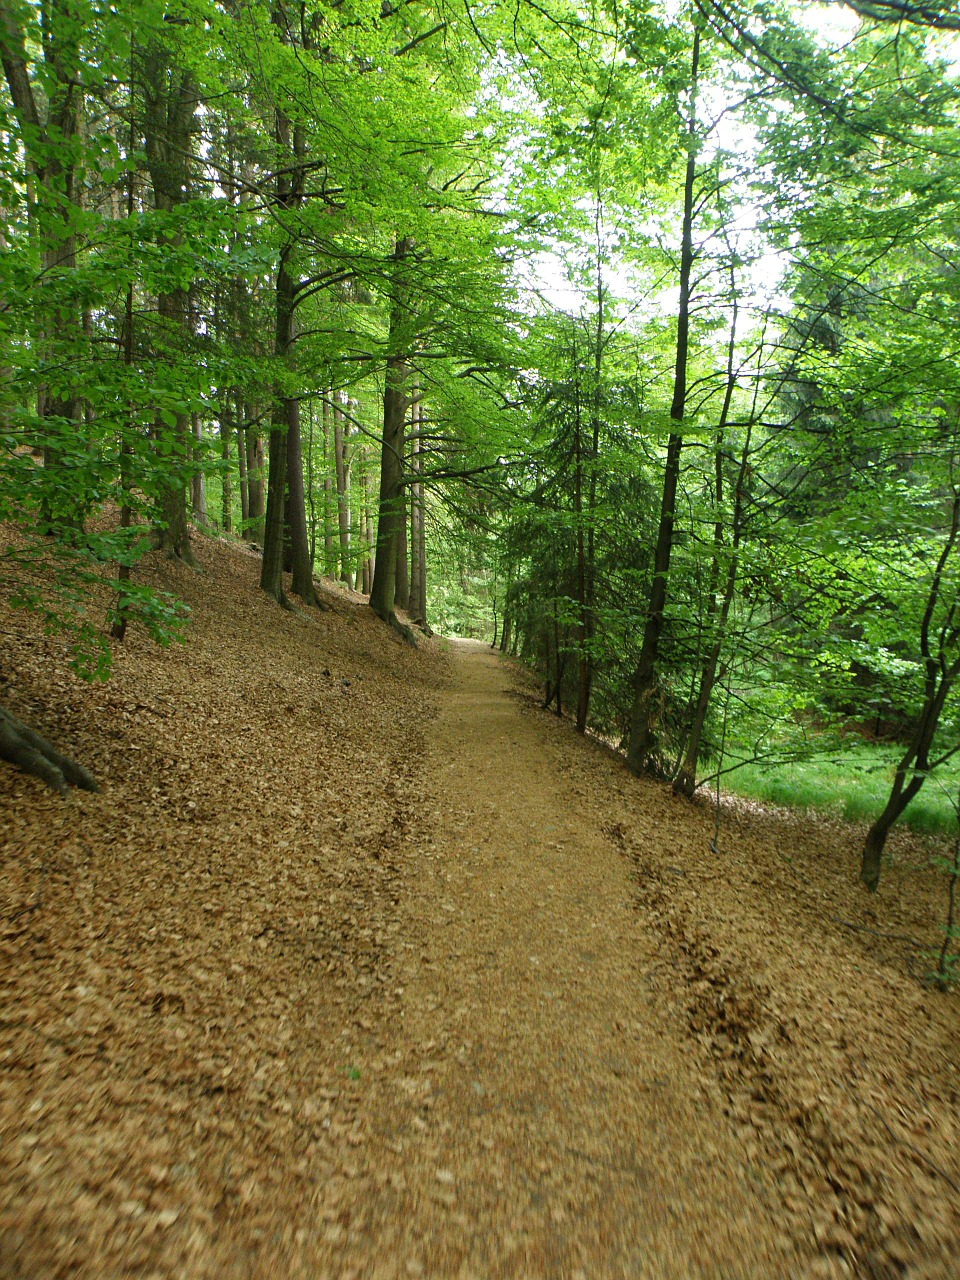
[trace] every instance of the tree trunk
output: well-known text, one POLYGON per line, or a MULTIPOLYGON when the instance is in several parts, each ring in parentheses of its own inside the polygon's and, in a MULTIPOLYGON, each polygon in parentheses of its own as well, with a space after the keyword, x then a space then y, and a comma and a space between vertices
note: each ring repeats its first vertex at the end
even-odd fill
POLYGON ((413 621, 427 630, 427 575, 423 489, 421 479, 423 446, 421 439, 423 424, 422 394, 419 385, 415 383, 413 388, 412 421, 412 447, 411 464, 414 477, 411 490, 410 531, 410 580, 409 611, 413 621))
POLYGON ((312 401, 307 401, 308 431, 305 454, 305 474, 306 498, 308 512, 309 548, 309 561, 311 568, 311 576, 314 572, 316 564, 316 549, 318 529, 315 495, 314 472, 315 458, 314 435, 314 410, 312 401))
POLYGON ((395 267, 390 317, 389 348, 385 376, 376 558, 369 604, 378 616, 403 634, 411 643, 415 643, 412 631, 397 620, 395 609, 399 528, 404 516, 403 481, 403 455, 406 400, 405 390, 407 371, 405 352, 401 349, 408 326, 406 291, 400 273, 404 259, 412 247, 410 239, 397 240, 393 256, 395 267))
POLYGON ((589 608, 587 582, 588 574, 584 520, 583 487, 584 458, 581 404, 581 387, 578 372, 575 381, 574 466, 574 507, 576 554, 578 619, 577 632, 577 704, 575 716, 575 726, 578 733, 585 733, 589 709, 591 679, 590 674, 591 665, 587 650, 589 626, 588 616, 589 608))
POLYGON ((203 442, 201 421, 199 414, 193 413, 191 417, 191 431, 193 443, 192 451, 191 504, 194 523, 204 528, 208 523, 205 477, 201 462, 203 442))
POLYGON ((501 653, 508 653, 511 647, 512 631, 512 617, 509 611, 506 611, 503 616, 501 634, 501 638, 499 648, 501 653))
POLYGON ((323 514, 324 572, 327 578, 336 578, 336 558, 334 544, 333 519, 333 493, 334 487, 329 468, 330 460, 330 410, 326 397, 321 399, 321 416, 323 436, 323 455, 324 465, 323 488, 324 497, 323 514))
POLYGON ((350 446, 346 437, 344 417, 339 406, 340 392, 335 391, 333 411, 339 542, 340 552, 340 580, 350 587, 354 586, 350 549, 350 446))
MULTIPOLYGON (((657 708, 658 681, 657 669, 667 595, 668 578, 673 544, 676 500, 683 443, 680 433, 672 430, 668 439, 657 540, 641 652, 633 682, 633 696, 626 761, 633 772, 660 772, 657 708)), ((700 36, 695 26, 691 62, 691 86, 681 239, 680 286, 673 399, 670 414, 672 421, 682 423, 685 414, 693 251, 694 187, 696 172, 696 107, 700 36)))
POLYGON ((219 432, 221 451, 222 475, 221 500, 221 528, 224 533, 232 533, 232 503, 233 499, 231 443, 234 435, 230 393, 227 393, 222 400, 219 422, 219 432))
MULTIPOLYGON (((283 588, 284 538, 288 530, 293 592, 310 605, 322 607, 314 587, 306 517, 300 420, 300 398, 278 387, 270 440, 270 470, 261 587, 281 604, 290 607, 283 588), (275 464, 279 469, 279 476, 274 473, 275 464)), ((302 204, 305 144, 302 131, 279 110, 275 114, 275 134, 278 156, 286 168, 279 170, 276 180, 276 208, 283 213, 302 204)), ((297 290, 292 269, 296 241, 292 233, 281 249, 275 288, 276 319, 274 353, 281 363, 290 364, 296 340, 296 312, 297 290)))
POLYGON ((406 612, 410 609, 410 573, 408 527, 408 515, 409 505, 406 489, 402 489, 400 496, 402 508, 398 524, 395 605, 406 612))
POLYGON ((954 490, 950 529, 935 567, 920 627, 920 650, 925 672, 924 699, 912 739, 897 768, 890 796, 884 809, 869 829, 863 852, 860 879, 870 892, 875 892, 879 884, 883 851, 889 831, 921 789, 930 771, 930 754, 945 702, 960 672, 960 656, 947 661, 948 652, 955 652, 960 639, 960 628, 956 620, 960 601, 954 600, 938 630, 935 645, 931 636, 934 615, 940 600, 945 569, 960 537, 960 491, 954 490))
POLYGON ((250 527, 245 536, 262 547, 265 540, 265 484, 266 462, 263 439, 258 426, 251 422, 246 429, 247 442, 246 446, 248 498, 250 527))
POLYGON ((869 828, 863 849, 860 879, 870 892, 876 892, 879 886, 883 853, 889 832, 921 789, 925 777, 925 773, 914 773, 907 783, 907 776, 910 766, 902 762, 897 770, 891 794, 882 812, 869 828))
POLYGON ((369 471, 365 470, 363 474, 364 518, 363 530, 364 534, 364 547, 363 588, 364 594, 370 596, 374 572, 374 532, 372 483, 369 471))
POLYGON ((245 424, 245 407, 238 392, 236 404, 237 412, 236 428, 238 469, 242 528, 242 536, 245 540, 249 540, 250 534, 248 526, 250 515, 247 458, 247 432, 245 424))
MULTIPOLYGON (((42 276, 48 291, 77 268, 77 250, 74 216, 80 205, 74 144, 81 132, 83 97, 80 74, 80 39, 83 17, 70 0, 52 0, 44 7, 43 92, 46 103, 45 121, 41 116, 30 75, 24 33, 17 13, 0 0, 0 59, 29 164, 41 193, 41 218, 31 199, 28 208, 32 231, 41 246, 42 276)), ((56 470, 66 441, 76 437, 76 425, 84 421, 82 399, 69 391, 52 391, 42 384, 37 391, 37 413, 40 421, 39 444, 44 460, 40 501, 42 518, 49 531, 82 525, 87 501, 57 481, 56 470)), ((54 369, 62 362, 55 348, 65 343, 67 361, 77 360, 76 346, 83 331, 82 310, 76 303, 57 306, 43 321, 39 338, 44 357, 54 369)))
POLYGON ((71 786, 98 793, 99 787, 91 774, 73 759, 62 754, 46 739, 31 729, 4 708, 0 706, 0 757, 41 780, 65 797, 71 786))
POLYGON ((734 368, 738 305, 734 294, 727 363, 727 377, 724 398, 716 430, 714 461, 715 470, 714 495, 716 510, 712 559, 708 589, 706 629, 708 634, 708 649, 700 671, 698 693, 682 763, 673 784, 674 793, 691 798, 696 790, 696 774, 704 727, 717 675, 727 623, 734 596, 739 565, 739 550, 743 528, 744 491, 747 479, 752 429, 748 424, 736 479, 731 526, 730 556, 721 604, 718 613, 716 595, 721 572, 724 532, 722 505, 724 498, 723 445, 736 379, 734 368))
MULTIPOLYGON (((197 97, 191 73, 174 65, 171 52, 155 41, 145 50, 140 67, 144 101, 144 144, 156 210, 162 214, 172 212, 189 197, 191 141, 196 128, 197 97)), ((154 429, 166 464, 159 495, 159 523, 154 535, 158 544, 166 553, 193 564, 187 520, 186 491, 192 468, 192 448, 188 414, 176 410, 172 426, 158 416, 154 429)), ((188 291, 177 287, 158 297, 159 335, 158 358, 181 359, 191 336, 188 291)), ((160 243, 175 246, 178 237, 161 234, 160 243)))
POLYGON ((292 397, 286 401, 288 492, 287 512, 290 531, 292 563, 292 591, 308 604, 320 608, 324 608, 315 589, 306 514, 300 416, 300 399, 292 397))
POLYGON ((402 466, 406 366, 402 354, 388 358, 385 381, 376 554, 376 561, 369 603, 379 617, 393 625, 398 626, 395 611, 396 573, 400 523, 403 519, 402 466))
POLYGON ((278 405, 269 437, 267 497, 263 539, 263 554, 260 583, 262 589, 284 607, 291 607, 283 586, 284 529, 287 470, 286 443, 286 423, 283 416, 283 405, 278 405))

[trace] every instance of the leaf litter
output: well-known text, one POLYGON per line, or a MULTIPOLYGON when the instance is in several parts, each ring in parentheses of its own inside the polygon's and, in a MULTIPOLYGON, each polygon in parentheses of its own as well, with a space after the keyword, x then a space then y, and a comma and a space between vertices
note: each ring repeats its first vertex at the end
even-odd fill
POLYGON ((924 843, 900 834, 878 900, 860 896, 854 881, 858 831, 841 823, 727 806, 715 856, 712 813, 627 774, 613 754, 538 708, 526 679, 479 644, 404 646, 354 594, 324 583, 329 612, 286 614, 256 591, 258 560, 243 549, 198 539, 200 573, 157 557, 148 572, 192 607, 189 645, 162 651, 134 635, 116 651, 112 683, 88 687, 70 673, 64 646, 20 615, 5 617, 0 699, 92 769, 104 791, 63 802, 35 780, 0 765, 0 1276, 643 1277, 948 1279, 960 1273, 957 1001, 920 983, 917 950, 887 933, 937 946, 942 890, 924 843))

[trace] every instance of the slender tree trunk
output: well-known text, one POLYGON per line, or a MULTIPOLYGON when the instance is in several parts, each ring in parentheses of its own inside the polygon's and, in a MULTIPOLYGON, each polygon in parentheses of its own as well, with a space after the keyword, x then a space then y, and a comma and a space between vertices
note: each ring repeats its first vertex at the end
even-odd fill
POLYGON ((731 403, 736 384, 734 362, 738 312, 737 298, 734 292, 727 362, 727 380, 715 437, 714 466, 714 497, 716 513, 712 557, 707 596, 706 623, 708 646, 700 671, 698 691, 682 763, 673 784, 674 793, 692 797, 696 788, 696 774, 704 727, 717 675, 727 623, 735 594, 743 520, 744 490, 747 478, 752 430, 748 425, 735 484, 731 529, 731 546, 722 600, 717 609, 717 590, 722 570, 724 527, 722 507, 724 499, 723 448, 731 403))
POLYGON ((337 494, 338 524, 340 555, 340 580, 350 587, 355 586, 351 560, 350 533, 351 516, 350 509, 350 446, 347 438, 345 421, 339 405, 340 392, 334 392, 334 436, 337 494))
POLYGON ((291 540, 292 570, 292 591, 307 603, 316 607, 323 607, 315 589, 306 516, 300 413, 301 404, 299 398, 290 398, 286 405, 287 431, 288 504, 287 510, 291 540))
MULTIPOLYGON (((283 589, 284 537, 288 530, 292 577, 291 591, 310 605, 322 607, 314 586, 306 517, 299 397, 278 389, 270 441, 270 470, 261 587, 282 605, 289 606, 283 589), (275 462, 281 472, 274 476, 275 462)), ((292 125, 281 111, 275 113, 275 134, 279 158, 290 167, 277 173, 276 204, 280 212, 298 208, 302 200, 304 178, 305 144, 302 128, 292 125)), ((275 357, 289 365, 296 340, 296 286, 293 273, 295 241, 292 235, 281 249, 275 292, 276 306, 275 357)))
POLYGON ((372 590, 375 560, 375 540, 373 514, 373 502, 372 481, 369 472, 365 471, 363 477, 364 503, 364 538, 365 544, 364 577, 364 593, 369 596, 372 590))
POLYGON ((913 738, 897 767, 890 795, 882 812, 868 830, 862 857, 860 879, 870 892, 875 892, 879 885, 883 852, 889 832, 913 799, 919 794, 930 770, 930 751, 946 698, 956 677, 959 663, 955 663, 939 674, 931 694, 929 690, 913 738))
MULTIPOLYGON (((189 159, 197 115, 197 96, 191 73, 174 65, 171 52, 155 41, 144 52, 141 71, 144 99, 144 144, 156 210, 161 213, 170 213, 188 198, 190 178, 189 159)), ((154 430, 168 463, 159 498, 159 523, 154 536, 161 550, 193 564, 187 519, 187 484, 192 472, 192 443, 188 414, 176 412, 171 426, 158 416, 154 430)), ((158 297, 159 358, 182 358, 183 348, 191 339, 189 298, 186 289, 176 287, 158 297)), ((176 237, 163 237, 161 243, 176 245, 176 237)))
POLYGON ((935 567, 920 627, 920 651, 924 666, 924 698, 912 739, 897 768, 890 796, 883 810, 868 831, 863 852, 860 879, 869 891, 875 892, 879 885, 883 852, 889 831, 921 789, 930 771, 930 753, 946 700, 960 672, 960 656, 948 662, 947 653, 955 652, 960 639, 960 625, 956 622, 960 601, 954 599, 937 631, 935 644, 931 634, 935 612, 940 602, 946 566, 956 547, 960 533, 960 491, 954 491, 950 529, 935 567))
POLYGON ((579 376, 576 377, 576 389, 574 447, 574 507, 576 548, 578 612, 577 641, 578 658, 577 663, 578 678, 577 704, 574 724, 578 733, 585 733, 589 711, 591 662, 587 651, 589 625, 588 620, 589 603, 587 582, 588 574, 584 520, 583 488, 584 472, 583 428, 581 409, 581 390, 579 376))
POLYGON ((247 433, 245 423, 245 407, 238 391, 236 401, 237 418, 236 423, 236 436, 242 531, 242 537, 247 541, 250 536, 248 526, 250 514, 247 461, 247 433))
POLYGON ((205 477, 201 462, 203 441, 200 415, 195 413, 191 415, 191 430, 193 445, 191 484, 191 504, 194 523, 202 527, 208 524, 205 477))
MULTIPOLYGON (((73 272, 78 264, 74 215, 80 209, 81 193, 77 180, 74 143, 81 133, 83 97, 80 73, 80 40, 83 16, 71 0, 50 0, 44 7, 43 73, 42 80, 46 111, 42 120, 30 75, 24 32, 16 9, 0 0, 0 58, 30 169, 40 193, 40 211, 29 195, 32 182, 28 182, 28 216, 41 247, 42 275, 47 291, 73 272)), ((44 458, 43 489, 41 493, 42 518, 50 532, 67 527, 81 527, 87 503, 72 496, 64 500, 60 494, 70 489, 55 482, 55 473, 63 453, 62 441, 75 435, 76 425, 84 421, 83 403, 79 395, 40 387, 37 396, 37 413, 40 420, 39 450, 44 458)), ((64 343, 68 360, 76 360, 75 346, 83 332, 82 309, 75 304, 63 304, 44 317, 38 336, 43 355, 54 366, 61 361, 54 348, 64 343)))
POLYGON ((577 732, 586 733, 593 679, 593 662, 590 649, 595 629, 595 607, 596 579, 594 514, 596 505, 597 477, 602 401, 602 384, 605 320, 605 293, 602 274, 602 263, 605 250, 603 228, 603 206, 598 188, 595 213, 595 234, 597 311, 593 347, 593 387, 591 413, 591 429, 587 484, 587 527, 584 531, 582 426, 578 380, 577 411, 577 480, 576 484, 578 579, 580 607, 578 682, 578 699, 576 715, 577 732))
POLYGON ((316 548, 318 529, 315 495, 314 474, 314 414, 312 401, 307 401, 308 432, 305 455, 306 462, 305 470, 306 497, 309 514, 308 524, 309 532, 309 559, 312 575, 316 564, 316 548))
POLYGON ((336 578, 336 558, 334 544, 333 519, 334 487, 330 472, 330 409, 325 396, 321 401, 323 440, 324 475, 323 482, 324 503, 323 508, 324 572, 327 578, 336 578))
POLYGON ((222 400, 219 421, 219 434, 221 450, 222 477, 221 498, 221 528, 224 533, 232 533, 232 509, 233 495, 231 442, 234 436, 234 432, 231 402, 231 397, 228 392, 222 400))
POLYGON ((504 614, 502 622, 501 638, 499 647, 501 653, 508 653, 511 647, 512 633, 512 617, 508 610, 504 614))
POLYGON ((403 505, 398 525, 397 548, 397 563, 395 597, 395 605, 406 612, 409 608, 410 600, 410 573, 408 527, 408 517, 409 505, 407 492, 404 488, 399 496, 403 505))
MULTIPOLYGON (((283 587, 283 566, 287 547, 285 536, 289 528, 289 551, 293 576, 292 591, 310 605, 320 605, 313 583, 305 509, 299 397, 281 394, 275 408, 270 436, 269 479, 261 587, 282 605, 289 606, 283 587)), ((289 270, 290 244, 282 252, 276 287, 277 308, 275 353, 281 360, 288 360, 295 340, 295 286, 289 270)))
POLYGON ((400 524, 403 519, 402 460, 406 366, 402 354, 388 358, 385 383, 376 556, 375 568, 371 591, 370 605, 383 620, 395 625, 396 572, 400 524))
POLYGON ((269 435, 267 500, 264 525, 263 554, 260 585, 262 589, 284 607, 290 607, 283 586, 284 523, 287 468, 285 423, 281 415, 282 410, 278 406, 278 412, 269 435))
POLYGON ((411 643, 415 643, 412 631, 398 621, 395 610, 399 529, 404 517, 403 482, 403 457, 407 369, 403 347, 409 330, 406 291, 400 272, 405 258, 413 245, 409 239, 401 239, 396 242, 393 258, 395 267, 390 317, 389 354, 386 362, 376 557, 369 604, 378 616, 403 634, 411 643))
POLYGON ((252 423, 247 426, 247 478, 250 527, 246 536, 249 540, 257 543, 262 547, 265 541, 265 484, 266 462, 263 439, 258 426, 252 423))
MULTIPOLYGON (((657 669, 667 595, 668 578, 673 544, 676 501, 683 441, 679 431, 671 431, 668 439, 657 540, 641 652, 633 682, 633 694, 627 752, 627 765, 635 772, 660 770, 657 716, 658 686, 657 669)), ((691 86, 681 239, 680 288, 673 399, 670 414, 673 423, 682 423, 685 415, 693 251, 694 187, 696 172, 696 105, 700 39, 699 31, 695 26, 691 63, 691 86)))
POLYGON ((418 570, 417 574, 418 592, 415 604, 416 619, 419 625, 429 631, 427 600, 427 553, 425 533, 425 509, 422 483, 418 482, 417 489, 417 502, 414 516, 418 531, 417 540, 418 570))
MULTIPOLYGON (((127 437, 122 439, 120 445, 120 528, 129 529, 133 522, 133 512, 131 502, 131 460, 133 448, 132 438, 135 430, 132 414, 127 437)), ((120 585, 118 603, 111 629, 112 637, 122 643, 125 639, 129 618, 129 614, 124 597, 125 584, 130 582, 132 573, 130 563, 126 558, 117 568, 117 578, 120 585)), ((123 360, 128 372, 133 366, 134 344, 134 280, 130 278, 126 290, 123 334, 123 360)), ((126 211, 127 216, 132 219, 134 210, 133 172, 128 173, 126 211)), ((130 151, 133 151, 134 127, 131 121, 130 130, 130 151)))
POLYGON ((420 624, 425 622, 424 582, 422 577, 425 567, 422 556, 423 549, 422 504, 422 487, 419 480, 421 461, 420 457, 421 449, 420 433, 421 427, 421 411, 419 386, 415 381, 412 388, 411 414, 412 418, 411 465, 412 477, 410 511, 410 579, 408 609, 413 622, 420 624))

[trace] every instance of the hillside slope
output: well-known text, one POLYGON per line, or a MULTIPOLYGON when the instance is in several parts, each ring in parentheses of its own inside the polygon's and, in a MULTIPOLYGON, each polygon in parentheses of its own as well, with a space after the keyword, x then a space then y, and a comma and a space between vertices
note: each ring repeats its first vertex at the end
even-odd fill
POLYGON ((0 1277, 646 1277, 663 1280, 838 1276, 948 1280, 960 1272, 960 1130, 956 1116, 958 1001, 922 987, 910 938, 937 943, 938 879, 913 866, 927 851, 901 837, 879 902, 856 891, 856 831, 779 814, 726 810, 715 854, 713 816, 627 774, 616 757, 541 711, 523 679, 477 644, 406 646, 352 594, 329 590, 330 611, 299 616, 280 611, 256 590, 258 561, 242 549, 200 541, 200 573, 157 559, 148 570, 192 605, 189 644, 162 651, 131 635, 109 686, 85 686, 68 673, 63 645, 6 616, 0 699, 90 766, 105 790, 66 801, 0 764, 0 1277))

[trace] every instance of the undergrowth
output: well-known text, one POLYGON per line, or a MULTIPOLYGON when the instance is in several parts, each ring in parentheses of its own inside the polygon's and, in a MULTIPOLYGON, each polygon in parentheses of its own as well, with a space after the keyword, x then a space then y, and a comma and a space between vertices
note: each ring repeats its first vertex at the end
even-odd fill
MULTIPOLYGON (((745 765, 725 775, 724 784, 733 794, 776 805, 833 813, 851 822, 870 822, 881 812, 889 796, 898 753, 896 749, 863 743, 842 756, 781 763, 745 765)), ((960 764, 952 761, 929 777, 920 793, 906 809, 901 822, 915 832, 936 835, 953 835, 957 826, 956 798, 960 777, 960 764)))

